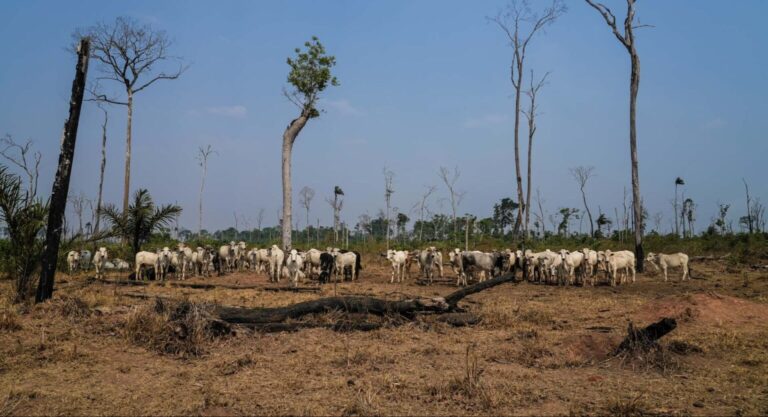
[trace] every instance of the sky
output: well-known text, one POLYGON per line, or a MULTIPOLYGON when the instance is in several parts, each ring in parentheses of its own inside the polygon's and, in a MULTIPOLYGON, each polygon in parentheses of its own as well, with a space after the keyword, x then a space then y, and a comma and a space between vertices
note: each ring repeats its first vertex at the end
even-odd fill
MULTIPOLYGON (((331 207, 324 201, 338 184, 346 193, 342 219, 354 225, 361 214, 375 216, 384 205, 383 167, 395 172, 393 206, 408 214, 428 185, 440 186, 428 205, 433 212, 449 213, 448 194, 437 174, 440 166, 460 168, 457 188, 466 193, 458 212, 487 217, 501 197, 515 197, 513 142, 514 99, 509 70, 511 51, 501 30, 488 22, 507 2, 442 0, 404 1, 135 1, 129 2, 8 0, 0 3, 0 135, 9 134, 19 140, 31 139, 43 155, 40 188, 45 197, 52 184, 76 60, 68 48, 73 30, 127 15, 166 32, 173 41, 171 52, 190 67, 177 81, 161 81, 135 96, 131 189, 148 188, 157 203, 177 203, 184 208, 179 225, 196 231, 201 170, 195 158, 199 147, 211 145, 217 153, 210 157, 204 200, 204 229, 215 230, 235 225, 255 227, 258 210, 264 209, 264 226, 276 224, 281 201, 280 149, 283 131, 298 111, 282 94, 288 72, 286 57, 314 35, 338 61, 333 71, 341 84, 323 92, 321 118, 311 120, 298 137, 293 154, 294 215, 303 229, 305 214, 298 207, 298 191, 305 185, 317 190, 310 211, 311 223, 332 224, 331 207)), ((716 214, 718 202, 732 204, 729 218, 736 224, 745 211, 743 178, 749 183, 752 196, 768 202, 765 161, 768 149, 765 97, 768 93, 765 17, 768 3, 760 0, 716 1, 638 1, 637 14, 640 23, 654 25, 635 33, 642 66, 637 120, 641 192, 649 213, 663 212, 662 230, 671 228, 675 178, 681 176, 687 183, 681 190, 697 204, 697 230, 705 228, 716 214)), ((568 168, 594 165, 596 174, 586 187, 592 213, 621 211, 623 189, 631 190, 628 127, 629 56, 597 12, 581 1, 569 0, 567 13, 532 40, 525 66, 539 75, 550 72, 546 86, 540 91, 533 168, 534 188, 540 190, 546 212, 553 213, 560 207, 582 207, 581 196, 568 168)), ((69 193, 95 198, 98 186, 102 113, 93 103, 84 103, 69 193)), ((112 105, 109 118, 105 202, 122 204, 126 108, 112 105)), ((604 0, 622 20, 626 2, 604 0)), ((89 77, 98 75, 98 64, 92 60, 89 77)), ((544 1, 532 1, 534 9, 546 6, 544 1)))

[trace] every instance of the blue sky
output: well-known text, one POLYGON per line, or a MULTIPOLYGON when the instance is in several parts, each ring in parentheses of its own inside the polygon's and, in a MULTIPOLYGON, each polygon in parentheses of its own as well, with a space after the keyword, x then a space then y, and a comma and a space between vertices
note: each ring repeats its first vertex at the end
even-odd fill
MULTIPOLYGON (((327 112, 307 125, 294 147, 294 191, 308 185, 317 191, 310 217, 329 225, 332 211, 324 200, 338 183, 347 194, 342 217, 353 224, 361 213, 376 214, 384 205, 382 167, 396 172, 393 205, 408 212, 426 185, 438 185, 439 166, 460 167, 462 174, 457 186, 467 194, 459 210, 486 217, 500 198, 515 195, 512 137, 513 103, 509 73, 510 51, 501 32, 484 19, 504 6, 505 1, 417 1, 148 1, 126 2, 80 1, 4 1, 0 3, 0 53, 0 133, 33 140, 44 156, 40 189, 50 190, 75 62, 66 48, 73 30, 125 14, 167 31, 174 41, 173 52, 192 65, 178 81, 160 82, 136 96, 132 187, 148 188, 159 203, 177 202, 185 208, 180 224, 195 230, 200 169, 194 157, 199 146, 210 144, 219 152, 210 159, 204 227, 212 230, 233 225, 233 212, 254 222, 259 208, 265 209, 265 224, 275 224, 280 203, 280 135, 298 111, 281 95, 287 73, 286 56, 315 34, 338 60, 335 70, 341 85, 326 92, 322 106, 327 112)), ((637 6, 639 21, 656 26, 636 33, 642 65, 638 120, 641 190, 650 213, 664 212, 663 229, 669 229, 675 176, 686 179, 685 193, 696 201, 699 230, 708 225, 720 202, 732 204, 730 219, 744 214, 742 177, 749 181, 753 196, 768 201, 764 162, 768 149, 764 98, 768 93, 763 17, 768 13, 768 2, 757 0, 728 1, 642 1, 637 6)), ((628 56, 598 14, 581 1, 568 1, 569 12, 533 41, 526 66, 540 74, 551 71, 548 85, 540 92, 540 113, 534 148, 534 187, 539 188, 549 212, 565 206, 581 208, 580 194, 567 169, 580 165, 595 165, 596 176, 588 186, 591 208, 611 213, 622 204, 622 189, 630 183, 628 136, 628 56)), ((70 192, 96 196, 100 147, 100 112, 93 104, 84 105, 70 192)), ((125 108, 111 107, 105 200, 120 204, 125 133, 125 108)), ((444 186, 430 204, 432 211, 449 212, 444 186)), ((624 11, 624 1, 606 0, 618 15, 624 11)))

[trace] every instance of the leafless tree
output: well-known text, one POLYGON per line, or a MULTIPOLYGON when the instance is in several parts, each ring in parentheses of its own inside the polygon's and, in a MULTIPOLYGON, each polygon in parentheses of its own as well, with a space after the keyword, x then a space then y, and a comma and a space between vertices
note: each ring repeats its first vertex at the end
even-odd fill
POLYGON ((744 178, 742 178, 745 187, 746 201, 747 214, 746 219, 749 233, 752 234, 754 230, 752 213, 751 212, 751 199, 749 191, 749 186, 744 178))
POLYGON ((218 153, 214 150, 210 144, 205 147, 199 147, 197 156, 196 156, 198 163, 202 169, 201 184, 199 196, 199 211, 198 232, 199 236, 202 230, 203 216, 203 195, 206 177, 207 175, 207 167, 208 159, 212 154, 216 154, 218 153))
POLYGON ((69 198, 74 213, 78 220, 78 234, 83 234, 83 213, 86 203, 86 197, 82 192, 69 198))
POLYGON ((419 242, 423 241, 423 231, 424 225, 425 215, 428 209, 427 201, 432 194, 436 191, 437 187, 435 185, 426 186, 425 192, 421 195, 421 199, 414 205, 413 210, 417 210, 419 214, 420 223, 419 238, 419 242))
POLYGON ((103 196, 104 175, 106 164, 106 150, 107 136, 108 114, 107 110, 99 103, 96 104, 103 113, 104 118, 101 125, 102 131, 101 156, 99 180, 96 208, 96 212, 94 222, 93 233, 98 234, 100 226, 100 221, 101 215, 99 214, 102 208, 103 196))
POLYGON ((264 208, 260 208, 257 212, 256 219, 257 228, 259 232, 259 236, 261 236, 262 227, 264 216, 264 212, 265 212, 264 208))
POLYGON ((583 166, 578 166, 570 169, 571 174, 579 186, 583 201, 590 225, 590 236, 595 236, 594 231, 594 222, 587 202, 585 190, 587 183, 594 175, 594 167, 590 166, 587 167, 583 166))
POLYGON ((386 214, 386 249, 389 250, 390 248, 389 244, 390 238, 390 229, 391 219, 390 215, 391 205, 391 197, 394 192, 393 181, 395 173, 391 171, 384 167, 383 172, 385 183, 385 192, 386 214))
POLYGON ((331 206, 333 210, 334 222, 334 243, 338 243, 339 238, 340 216, 340 211, 342 210, 344 201, 339 196, 344 196, 344 192, 339 186, 335 186, 333 199, 329 198, 326 198, 326 202, 331 206))
MULTIPOLYGON (((640 79, 640 61, 635 42, 633 30, 648 25, 635 25, 635 6, 636 0, 627 0, 627 11, 622 35, 617 27, 616 19, 611 10, 601 3, 597 3, 592 0, 584 0, 601 14, 617 39, 625 48, 629 54, 631 63, 629 121, 633 203, 634 218, 641 220, 642 216, 637 149, 636 118, 636 105, 640 79)), ((637 262, 637 270, 643 273, 644 257, 642 242, 642 233, 641 222, 635 222, 634 232, 635 238, 635 250, 637 262)))
POLYGON ((653 217, 654 225, 654 229, 657 233, 661 233, 661 226, 663 219, 663 212, 656 212, 653 217))
POLYGON ((84 95, 90 52, 90 41, 87 37, 80 40, 76 49, 77 57, 77 62, 75 70, 75 77, 72 83, 69 114, 64 126, 57 169, 53 183, 49 206, 45 244, 41 257, 40 277, 35 300, 39 303, 52 298, 54 289, 55 272, 58 260, 58 255, 69 190, 69 186, 82 104, 84 95))
POLYGON ((546 234, 546 228, 543 207, 543 200, 540 195, 540 191, 537 187, 536 194, 536 198, 539 211, 538 217, 537 221, 541 224, 541 237, 544 238, 546 234))
POLYGON ((521 107, 521 98, 525 60, 529 45, 535 34, 556 21, 558 17, 565 13, 567 8, 562 0, 554 0, 540 13, 534 12, 527 0, 512 0, 505 9, 489 20, 497 25, 507 37, 509 44, 513 51, 512 63, 510 67, 510 79, 515 91, 514 144, 514 150, 517 190, 519 205, 513 235, 518 236, 523 218, 523 210, 527 209, 523 203, 524 199, 519 150, 519 131, 521 107))
POLYGON ((86 29, 76 31, 74 36, 78 39, 86 36, 90 38, 92 43, 91 57, 99 63, 100 75, 90 91, 95 100, 127 107, 126 152, 123 203, 123 209, 127 210, 129 201, 133 103, 135 95, 160 80, 175 80, 186 70, 179 57, 170 56, 169 49, 172 43, 164 31, 158 30, 147 24, 142 24, 130 17, 118 17, 112 24, 100 23, 86 29), (100 84, 102 80, 117 82, 125 91, 125 99, 111 97, 101 91, 100 84), (157 72, 158 68, 168 61, 177 61, 178 67, 168 73, 164 71, 157 72))
POLYGON ((523 227, 525 237, 530 238, 529 228, 531 200, 532 180, 532 156, 533 140, 537 127, 535 119, 537 114, 537 109, 536 98, 539 91, 544 85, 549 74, 548 71, 539 81, 534 82, 535 77, 532 69, 530 80, 530 88, 525 92, 530 101, 528 109, 523 111, 528 123, 528 139, 527 162, 527 179, 525 209, 525 219, 523 227))
POLYGON ((301 205, 305 208, 306 212, 306 226, 307 242, 311 241, 310 240, 310 234, 309 225, 310 227, 309 219, 309 215, 311 204, 311 202, 315 195, 315 191, 311 188, 305 185, 300 191, 300 201, 301 205))
POLYGON ((458 240, 457 231, 457 210, 463 199, 466 193, 466 192, 457 190, 456 184, 459 179, 461 174, 457 165, 452 172, 446 167, 441 166, 439 170, 438 175, 445 185, 449 192, 449 200, 451 205, 453 229, 453 240, 458 240))
POLYGON ((39 173, 39 167, 42 156, 40 152, 32 149, 33 142, 30 138, 23 144, 16 142, 10 134, 6 134, 0 141, 0 155, 10 163, 18 167, 24 172, 28 180, 27 202, 31 202, 36 197, 37 193, 39 173))

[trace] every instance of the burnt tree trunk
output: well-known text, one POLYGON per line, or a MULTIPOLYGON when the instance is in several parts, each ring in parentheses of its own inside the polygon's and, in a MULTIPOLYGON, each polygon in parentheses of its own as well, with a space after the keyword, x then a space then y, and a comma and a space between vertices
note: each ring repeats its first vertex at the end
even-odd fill
POLYGON ((358 296, 334 297, 323 298, 275 308, 249 308, 221 306, 216 308, 214 312, 221 320, 233 324, 251 325, 259 327, 277 323, 282 323, 290 319, 297 319, 310 314, 319 314, 334 311, 340 311, 348 313, 363 313, 381 316, 390 315, 399 315, 411 320, 419 313, 436 313, 441 314, 459 311, 458 302, 467 296, 486 290, 501 284, 515 281, 514 274, 506 274, 501 276, 457 290, 443 298, 402 300, 398 301, 358 296))
POLYGON ((76 71, 72 86, 69 115, 64 127, 58 166, 52 189, 47 226, 46 239, 41 261, 41 273, 36 296, 36 302, 41 302, 51 298, 53 294, 54 280, 63 223, 67 200, 78 127, 85 87, 90 53, 90 42, 89 38, 82 38, 78 44, 76 71))
POLYGON ((659 339, 675 329, 677 325, 675 318, 662 318, 661 320, 642 329, 637 330, 631 322, 628 326, 628 335, 616 349, 616 353, 620 353, 628 350, 643 349, 647 349, 655 345, 658 339, 659 339))

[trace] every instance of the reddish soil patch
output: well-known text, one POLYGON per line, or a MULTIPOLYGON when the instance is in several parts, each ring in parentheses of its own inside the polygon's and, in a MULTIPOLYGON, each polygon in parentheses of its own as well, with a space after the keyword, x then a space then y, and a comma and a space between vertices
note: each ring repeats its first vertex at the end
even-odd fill
POLYGON ((758 303, 713 292, 670 296, 648 302, 636 313, 636 318, 639 323, 656 321, 664 317, 672 317, 683 323, 703 326, 722 325, 754 325, 763 328, 768 322, 768 305, 758 303))

